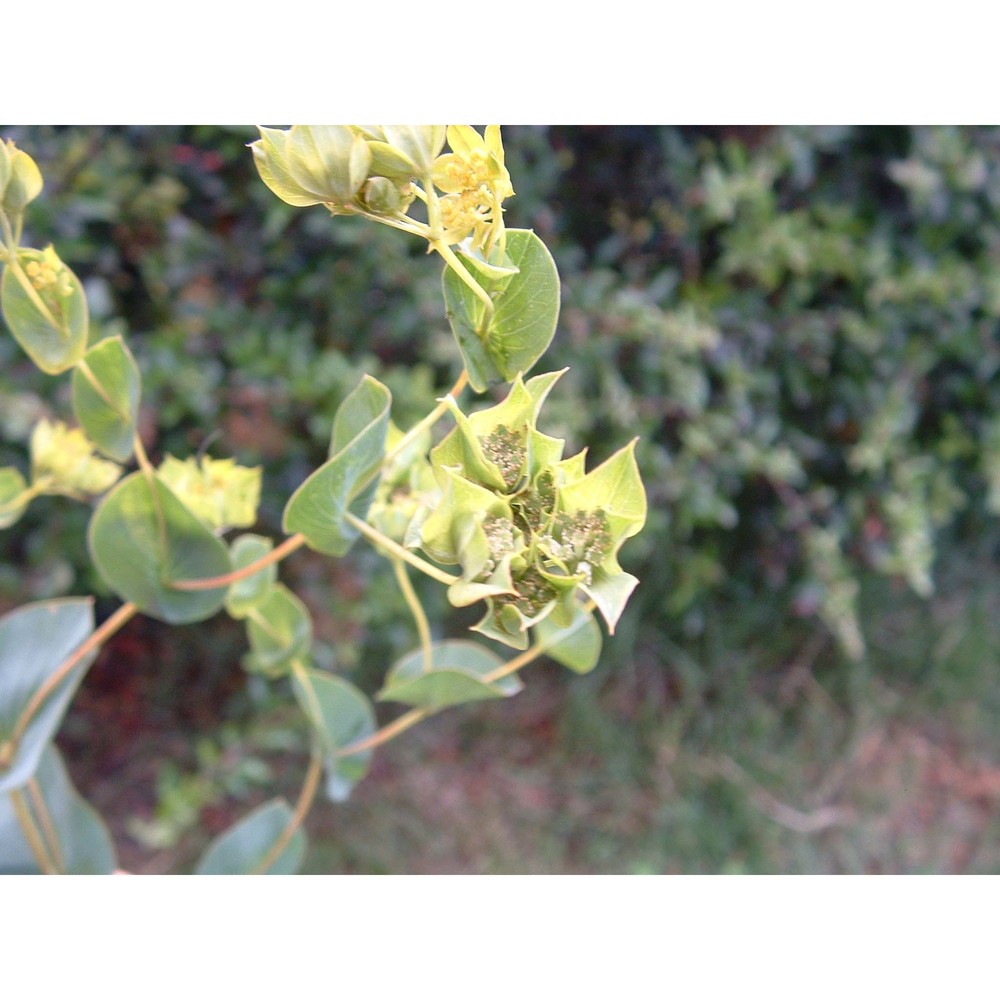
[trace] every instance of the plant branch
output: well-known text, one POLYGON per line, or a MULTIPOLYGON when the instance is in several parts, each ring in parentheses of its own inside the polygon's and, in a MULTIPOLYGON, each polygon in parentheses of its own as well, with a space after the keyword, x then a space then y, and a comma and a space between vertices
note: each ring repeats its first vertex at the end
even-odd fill
POLYGON ((441 240, 431 241, 431 248, 442 256, 453 272, 457 275, 485 306, 486 312, 480 328, 476 331, 479 338, 483 339, 495 312, 495 306, 489 295, 462 264, 458 258, 448 245, 441 240))
POLYGON ((341 748, 337 750, 337 757, 347 757, 374 748, 387 742, 429 716, 433 713, 427 709, 412 709, 369 736, 341 748))
POLYGON ((32 817, 28 806, 20 789, 16 789, 8 793, 15 815, 31 851, 41 872, 45 874, 58 874, 58 870, 46 851, 44 843, 32 817))
POLYGON ((253 874, 265 874, 278 859, 302 824, 314 801, 322 771, 322 755, 314 741, 310 762, 294 812, 283 831, 255 868, 253 874))
POLYGON ((345 519, 377 547, 381 547, 437 581, 449 586, 458 581, 459 577, 442 570, 416 555, 349 511, 345 515, 345 519))
POLYGON ((65 871, 65 866, 57 832, 53 823, 51 815, 37 780, 33 777, 28 783, 27 787, 48 853, 52 860, 57 871, 65 871))
POLYGON ((414 439, 426 429, 434 425, 448 410, 448 402, 449 398, 453 400, 461 393, 468 381, 468 371, 464 369, 452 387, 432 411, 409 430, 386 455, 383 460, 383 467, 387 467, 393 460, 407 448, 414 439))
POLYGON ((423 668, 425 672, 431 671, 433 664, 432 638, 427 616, 410 580, 404 563, 396 555, 390 557, 398 584, 413 616, 417 630, 423 655, 423 668))

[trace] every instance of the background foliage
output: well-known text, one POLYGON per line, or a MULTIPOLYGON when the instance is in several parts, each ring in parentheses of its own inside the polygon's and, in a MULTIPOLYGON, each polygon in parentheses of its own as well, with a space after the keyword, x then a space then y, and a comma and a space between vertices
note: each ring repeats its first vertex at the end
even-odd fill
MULTIPOLYGON (((506 128, 508 161, 517 192, 507 223, 540 232, 563 275, 563 315, 546 363, 571 368, 546 407, 546 431, 600 459, 633 434, 650 499, 649 526, 626 550, 623 566, 642 580, 601 667, 589 678, 556 681, 535 706, 517 704, 499 747, 485 734, 512 705, 463 709, 457 720, 431 726, 412 745, 433 756, 451 745, 457 762, 445 780, 460 783, 463 763, 504 754, 537 793, 539 834, 533 842, 530 800, 509 844, 437 856, 404 830, 411 788, 397 788, 396 812, 384 786, 343 807, 325 864, 336 870, 481 870, 962 870, 1000 864, 991 811, 1000 790, 990 733, 996 707, 995 516, 1000 510, 1000 224, 1000 134, 996 130, 921 128, 712 129, 506 128), (904 803, 877 810, 878 792, 851 780, 931 760, 968 812, 955 842, 904 803), (543 773, 518 757, 518 722, 550 751, 543 773), (886 850, 883 820, 898 832, 886 850)), ((335 408, 365 371, 389 385, 402 424, 458 374, 439 295, 440 269, 397 233, 282 205, 259 183, 247 149, 251 128, 3 128, 43 166, 47 188, 28 221, 84 279, 99 337, 125 331, 144 375, 147 443, 154 458, 205 449, 264 467, 263 527, 277 532, 284 499, 323 460, 335 408)), ((229 797, 251 802, 284 760, 288 723, 277 714, 251 729, 244 706, 266 696, 240 678, 241 634, 220 618, 214 628, 180 629, 172 651, 155 623, 135 623, 95 668, 65 735, 82 767, 106 768, 92 726, 102 687, 140 684, 126 677, 129 642, 151 649, 161 668, 138 689, 134 733, 167 730, 178 743, 181 765, 142 758, 157 799, 118 802, 134 841, 166 850, 213 829, 229 797), (199 724, 230 718, 222 736, 197 736, 199 724)), ((298 554, 286 570, 313 613, 322 657, 364 685, 365 669, 406 651, 406 617, 372 557, 345 567, 298 554)), ((0 534, 0 610, 33 599, 102 591, 82 549, 87 509, 56 498, 38 499, 15 531, 0 534)), ((9 337, 0 338, 0 464, 25 464, 27 436, 38 415, 69 412, 65 386, 38 374, 9 337)))

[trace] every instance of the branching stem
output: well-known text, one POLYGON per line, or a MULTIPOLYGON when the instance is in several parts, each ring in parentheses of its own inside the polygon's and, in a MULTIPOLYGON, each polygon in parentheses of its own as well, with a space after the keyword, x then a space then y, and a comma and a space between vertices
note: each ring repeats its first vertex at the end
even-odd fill
POLYGON ((168 585, 173 589, 185 591, 209 590, 228 586, 251 576, 270 565, 280 561, 306 543, 306 537, 298 532, 286 539, 283 543, 253 562, 244 567, 216 577, 186 580, 173 581, 168 585))

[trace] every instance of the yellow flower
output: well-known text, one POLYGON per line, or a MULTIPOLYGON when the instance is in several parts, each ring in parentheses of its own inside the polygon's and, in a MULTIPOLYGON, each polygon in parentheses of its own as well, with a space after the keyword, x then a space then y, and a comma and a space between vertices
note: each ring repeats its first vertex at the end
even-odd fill
POLYGON ((488 125, 483 137, 468 125, 449 125, 446 137, 453 152, 437 157, 431 175, 435 185, 445 195, 440 199, 441 219, 446 230, 445 241, 449 244, 459 243, 471 235, 474 248, 489 252, 503 232, 502 201, 514 194, 509 174, 505 166, 503 149, 499 126, 488 125))
POLYGON ((197 459, 191 456, 183 462, 168 454, 158 470, 161 479, 188 508, 214 530, 235 527, 248 527, 255 522, 260 498, 262 471, 260 467, 249 468, 237 465, 234 459, 213 459, 207 456, 197 459))
POLYGON ((116 464, 96 457, 93 446, 80 428, 69 429, 64 423, 41 420, 32 434, 30 449, 31 453, 32 480, 40 493, 60 494, 79 499, 105 492, 118 478, 122 469, 116 464))

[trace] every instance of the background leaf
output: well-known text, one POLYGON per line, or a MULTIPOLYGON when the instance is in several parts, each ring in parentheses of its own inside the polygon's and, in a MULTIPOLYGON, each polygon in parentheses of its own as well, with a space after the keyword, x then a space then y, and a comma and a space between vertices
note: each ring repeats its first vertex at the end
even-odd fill
MULTIPOLYGON (((36 776, 40 791, 57 837, 63 872, 67 874, 109 874, 118 868, 114 847, 106 827, 98 814, 80 795, 72 784, 59 754, 54 747, 49 746, 42 757, 36 776)), ((7 793, 0 796, 0 874, 38 874, 40 869, 22 833, 7 793)), ((30 795, 24 798, 30 803, 30 795)))
MULTIPOLYGON (((0 306, 7 324, 16 340, 40 370, 50 375, 58 374, 74 366, 86 351, 88 332, 88 313, 85 295, 79 279, 67 268, 71 294, 62 300, 66 325, 61 329, 53 326, 38 310, 10 267, 6 266, 0 281, 0 306)), ((41 251, 18 250, 22 264, 41 257, 41 251)))
POLYGON ((247 630, 251 651, 243 660, 246 669, 273 677, 287 673, 293 660, 308 656, 312 641, 312 625, 309 613, 302 601, 282 584, 276 584, 263 602, 249 612, 247 630))
POLYGON ((398 660, 387 674, 385 685, 377 696, 380 701, 394 701, 434 710, 473 701, 514 696, 524 688, 521 682, 514 674, 489 683, 481 678, 502 666, 503 662, 496 654, 480 645, 462 640, 446 640, 433 645, 431 669, 426 671, 422 649, 417 649, 398 660))
MULTIPOLYGON (((266 598, 277 581, 278 569, 277 564, 272 563, 252 575, 231 585, 225 601, 226 612, 233 618, 240 619, 245 618, 249 612, 266 598)), ((268 554, 274 547, 271 539, 253 534, 245 534, 237 537, 230 546, 230 557, 233 570, 242 569, 268 554)))
POLYGON ((121 337, 111 337, 100 342, 90 349, 72 373, 73 410, 87 436, 99 450, 119 462, 124 463, 131 457, 141 394, 141 376, 136 362, 121 337), (95 388, 81 369, 84 362, 103 391, 103 396, 95 388))
POLYGON ((293 687, 297 700, 313 726, 325 753, 327 770, 326 792, 333 801, 344 801, 356 783, 367 774, 372 753, 369 749, 347 757, 340 757, 336 751, 373 734, 376 728, 375 714, 370 701, 361 691, 342 678, 316 670, 308 669, 294 673, 293 687))
POLYGON ((124 480, 106 496, 91 518, 87 540, 93 561, 104 580, 123 599, 134 602, 144 613, 173 624, 199 621, 209 617, 222 607, 227 593, 227 587, 198 591, 184 591, 171 588, 170 581, 216 577, 231 570, 227 548, 205 524, 185 507, 157 476, 149 480, 143 472, 137 472, 124 480))
MULTIPOLYGON (((230 827, 209 845, 195 869, 195 875, 234 875, 254 873, 288 825, 293 815, 292 809, 284 799, 276 799, 262 805, 230 827)), ((293 834, 289 842, 263 874, 274 875, 297 874, 306 851, 306 836, 300 827, 293 834)))
POLYGON ((344 515, 349 510, 362 519, 366 515, 377 485, 377 474, 384 455, 391 399, 389 389, 367 374, 339 407, 334 422, 330 451, 331 458, 305 481, 291 497, 285 509, 283 527, 286 532, 301 532, 314 550, 333 555, 343 555, 357 538, 357 530, 344 523, 344 515))
MULTIPOLYGON (((65 660, 91 633, 94 627, 92 601, 88 599, 65 599, 36 603, 19 608, 0 618, 0 746, 10 736, 20 715, 34 694, 65 660)), ((15 754, 5 768, 0 770, 0 793, 23 786, 37 770, 45 748, 54 736, 77 686, 97 652, 87 655, 43 703, 19 741, 15 754)))

